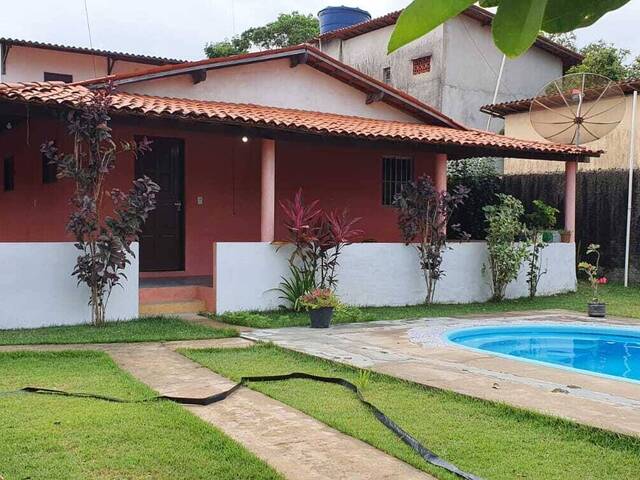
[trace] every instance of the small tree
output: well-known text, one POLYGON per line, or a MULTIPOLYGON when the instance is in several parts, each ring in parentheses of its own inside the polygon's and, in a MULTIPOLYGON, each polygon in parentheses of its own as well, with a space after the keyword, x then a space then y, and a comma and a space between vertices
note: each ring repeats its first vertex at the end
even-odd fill
POLYGON ((533 200, 533 211, 526 216, 527 236, 530 247, 528 255, 528 259, 527 282, 529 286, 529 298, 535 298, 540 279, 548 271, 542 270, 541 259, 542 250, 549 245, 544 238, 544 231, 554 227, 556 223, 556 218, 559 211, 541 200, 533 200))
POLYGON ((107 304, 113 288, 125 278, 124 269, 130 262, 128 255, 134 255, 130 245, 136 241, 146 219, 155 206, 155 197, 160 188, 146 176, 134 181, 131 189, 127 194, 115 188, 107 192, 105 186, 108 175, 115 167, 117 154, 127 151, 139 152, 149 148, 148 142, 122 142, 118 144, 112 137, 109 112, 112 87, 92 92, 91 97, 80 109, 70 111, 67 116, 68 130, 73 142, 71 151, 67 153, 61 152, 52 140, 42 145, 42 151, 50 161, 56 165, 58 177, 71 179, 75 184, 75 191, 71 199, 73 210, 67 224, 67 230, 74 236, 77 248, 81 253, 72 274, 78 278, 78 284, 85 283, 90 289, 89 304, 92 310, 92 322, 96 327, 104 324, 107 304), (105 195, 111 199, 112 215, 103 216, 105 195))
POLYGON ((517 242, 518 238, 523 232, 525 227, 520 220, 524 212, 524 207, 519 200, 509 195, 498 194, 499 204, 484 207, 487 226, 488 265, 484 265, 483 270, 490 273, 490 283, 492 291, 492 301, 499 301, 504 299, 507 285, 517 278, 521 265, 527 256, 528 246, 526 242, 517 242))
POLYGON ((433 302, 437 282, 445 274, 442 268, 443 253, 446 247, 447 235, 446 231, 453 211, 462 204, 468 193, 465 187, 459 186, 451 193, 437 191, 428 176, 421 176, 415 181, 408 182, 395 197, 395 205, 398 209, 398 224, 403 239, 407 244, 415 242, 426 284, 426 291, 425 303, 429 304, 433 302))

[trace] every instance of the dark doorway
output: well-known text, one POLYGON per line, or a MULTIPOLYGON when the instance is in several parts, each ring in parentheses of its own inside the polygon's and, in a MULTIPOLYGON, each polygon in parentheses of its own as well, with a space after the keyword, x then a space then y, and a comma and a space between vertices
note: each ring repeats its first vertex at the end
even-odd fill
POLYGON ((136 178, 146 175, 160 186, 160 191, 157 197, 157 207, 149 216, 140 239, 140 271, 181 271, 185 269, 184 260, 185 255, 184 248, 184 142, 179 139, 148 137, 151 142, 151 151, 140 154, 136 160, 135 170, 136 178))

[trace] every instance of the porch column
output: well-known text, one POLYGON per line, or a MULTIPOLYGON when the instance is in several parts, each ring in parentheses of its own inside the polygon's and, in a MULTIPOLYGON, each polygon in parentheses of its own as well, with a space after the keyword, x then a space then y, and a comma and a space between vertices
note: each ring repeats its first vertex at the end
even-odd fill
POLYGON ((565 197, 564 201, 565 219, 565 230, 571 232, 571 242, 575 242, 576 216, 576 186, 577 166, 577 162, 573 161, 567 161, 565 164, 565 197))
POLYGON ((433 178, 435 189, 439 192, 445 192, 447 189, 447 155, 439 153, 440 154, 436 154, 435 163, 434 180, 433 178))
POLYGON ((273 242, 275 238, 275 140, 269 139, 262 139, 261 144, 261 242, 273 242))

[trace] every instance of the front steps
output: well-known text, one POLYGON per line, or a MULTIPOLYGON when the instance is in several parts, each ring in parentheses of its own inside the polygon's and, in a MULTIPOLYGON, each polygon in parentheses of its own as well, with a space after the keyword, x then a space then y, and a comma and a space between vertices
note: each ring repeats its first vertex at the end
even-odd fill
POLYGON ((213 287, 205 285, 174 285, 169 281, 165 287, 161 282, 155 281, 146 287, 142 281, 139 291, 139 315, 144 316, 166 315, 186 313, 198 313, 204 311, 213 311, 215 307, 214 295, 214 291, 213 287))

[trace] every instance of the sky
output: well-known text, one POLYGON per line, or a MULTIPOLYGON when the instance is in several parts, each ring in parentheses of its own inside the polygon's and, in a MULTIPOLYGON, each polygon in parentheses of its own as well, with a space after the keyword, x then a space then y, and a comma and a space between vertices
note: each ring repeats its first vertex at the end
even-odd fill
MULTIPOLYGON (((411 0, 342 0, 332 3, 325 0, 86 0, 93 47, 109 50, 191 60, 204 57, 203 48, 207 42, 223 40, 252 26, 259 26, 275 19, 280 12, 298 11, 314 14, 329 4, 343 4, 365 8, 375 17, 405 7, 411 0)), ((23 0, 18 2, 5 0, 0 11, 0 36, 78 46, 90 46, 84 0, 23 0)), ((632 51, 633 55, 640 55, 640 37, 637 33, 640 22, 640 0, 632 0, 627 5, 603 18, 594 26, 578 31, 578 44, 583 45, 601 38, 632 51)))

